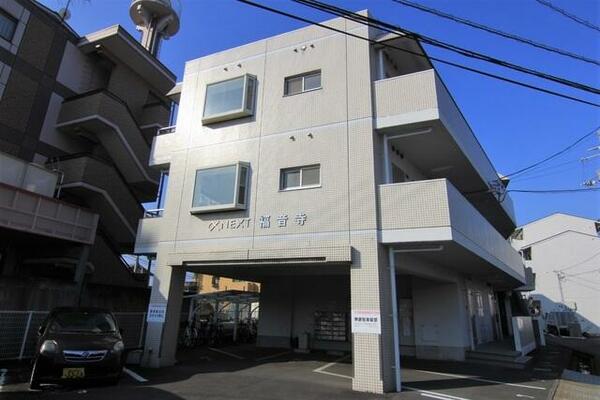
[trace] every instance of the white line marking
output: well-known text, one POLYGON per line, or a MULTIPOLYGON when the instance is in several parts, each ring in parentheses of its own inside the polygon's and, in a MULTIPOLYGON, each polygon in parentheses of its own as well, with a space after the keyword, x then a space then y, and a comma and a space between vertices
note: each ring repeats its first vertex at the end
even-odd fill
POLYGON ((123 368, 123 372, 124 372, 134 379, 139 382, 146 382, 149 381, 136 373, 127 368, 123 368))
POLYGON ((341 374, 325 371, 325 369, 337 364, 337 363, 346 359, 350 357, 350 355, 347 355, 342 357, 320 367, 313 370, 314 373, 318 373, 347 379, 353 379, 353 377, 341 374))
POLYGON ((219 349, 211 348, 209 347, 208 349, 212 351, 220 353, 240 360, 246 359, 244 357, 231 353, 219 349))
POLYGON ((451 395, 442 393, 424 390, 404 385, 402 385, 402 388, 406 388, 410 390, 419 392, 422 396, 429 397, 446 400, 469 400, 471 399, 451 395))
POLYGON ((335 360, 334 361, 324 365, 312 371, 315 372, 320 372, 336 364, 341 361, 346 359, 350 357, 351 356, 348 355, 344 356, 335 360))
POLYGON ((426 397, 433 398, 441 400, 449 400, 449 398, 445 397, 438 396, 426 393, 420 393, 420 395, 426 397))
POLYGON ((267 356, 255 359, 255 361, 263 361, 279 357, 285 355, 289 354, 292 352, 290 351, 284 351, 286 352, 282 352, 267 356))
POLYGON ((463 375, 445 373, 437 372, 422 370, 415 369, 415 371, 436 375, 446 376, 465 379, 484 382, 491 383, 499 384, 530 389, 541 390, 548 390, 543 387, 527 385, 511 383, 506 382, 487 379, 463 375))
POLYGON ((354 379, 350 376, 334 373, 326 371, 319 371, 315 370, 312 372, 316 373, 328 375, 342 378, 349 379, 354 379))
POLYGON ((520 394, 516 394, 516 397, 524 398, 535 399, 535 397, 533 396, 526 395, 520 394))

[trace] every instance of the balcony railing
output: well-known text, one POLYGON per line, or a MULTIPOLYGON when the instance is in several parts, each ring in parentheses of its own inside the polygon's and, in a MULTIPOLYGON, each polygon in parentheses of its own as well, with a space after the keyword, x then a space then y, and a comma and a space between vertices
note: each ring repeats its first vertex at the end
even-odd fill
POLYGON ((164 127, 157 130, 157 136, 168 134, 175 133, 176 129, 176 125, 171 126, 165 127, 164 127))
POLYGON ((98 220, 98 215, 87 210, 58 200, 12 186, 0 183, 0 226, 29 233, 89 244, 94 242, 98 220))
POLYGON ((491 263, 510 275, 524 281, 524 269, 520 256, 509 243, 447 179, 436 179, 431 180, 379 185, 379 195, 382 231, 409 231, 413 233, 409 236, 416 241, 453 240, 474 249, 491 263), (429 237, 437 228, 445 232, 443 239, 429 237))
POLYGON ((163 215, 164 209, 162 208, 158 208, 160 209, 151 209, 145 210, 144 214, 144 218, 155 218, 162 217, 163 215))

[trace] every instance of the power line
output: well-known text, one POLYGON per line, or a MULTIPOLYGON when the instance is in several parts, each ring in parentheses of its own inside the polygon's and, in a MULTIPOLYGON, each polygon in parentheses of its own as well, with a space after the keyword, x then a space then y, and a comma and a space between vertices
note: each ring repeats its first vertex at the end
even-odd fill
MULTIPOLYGON (((527 181, 554 176, 576 170, 582 168, 577 165, 566 168, 560 168, 558 169, 556 168, 561 166, 559 163, 559 165, 546 169, 538 170, 534 171, 539 173, 532 175, 521 175, 515 178, 510 180, 511 183, 516 182, 522 182, 527 181)), ((575 160, 564 164, 570 164, 575 162, 579 162, 579 160, 575 160)))
POLYGON ((472 50, 467 49, 420 34, 383 21, 361 15, 342 8, 338 7, 316 0, 291 0, 311 8, 349 19, 367 26, 375 27, 390 33, 401 34, 415 40, 419 40, 424 43, 450 51, 475 59, 484 61, 520 72, 558 83, 570 87, 596 94, 600 94, 600 90, 594 87, 542 72, 480 53, 472 50))
POLYGON ((568 57, 596 65, 600 65, 600 62, 591 58, 554 47, 533 41, 533 40, 509 33, 469 20, 446 13, 439 10, 406 0, 391 0, 397 3, 410 7, 459 23, 506 38, 519 42, 530 45, 537 48, 562 55, 568 57))
POLYGON ((530 170, 546 162, 559 156, 560 155, 565 153, 575 146, 600 130, 600 127, 595 127, 592 131, 587 133, 581 137, 571 144, 559 151, 529 166, 520 169, 509 174, 504 175, 504 177, 509 177, 521 174, 526 171, 530 170))
POLYGON ((509 192, 518 193, 545 194, 551 194, 572 193, 589 192, 594 191, 592 192, 600 191, 600 188, 595 188, 591 188, 569 189, 552 189, 536 190, 514 189, 510 189, 505 192, 507 193, 509 192))
POLYGON ((600 268, 596 268, 596 269, 577 273, 575 274, 566 274, 567 277, 576 277, 582 275, 596 272, 600 272, 600 268))
POLYGON ((348 32, 302 17, 258 3, 248 0, 236 0, 239 2, 299 21, 314 25, 335 32, 351 37, 370 42, 372 44, 396 50, 438 62, 484 76, 502 81, 554 96, 597 107, 600 107, 600 104, 564 94, 504 77, 473 68, 460 64, 435 57, 430 56, 406 49, 381 42, 365 37, 348 32))
POLYGON ((550 1, 546 0, 535 0, 539 3, 553 10, 574 21, 587 27, 595 30, 600 32, 600 27, 580 17, 554 5, 550 1))
POLYGON ((563 268, 558 271, 564 271, 572 269, 585 263, 599 256, 600 256, 600 252, 596 252, 598 253, 595 253, 591 256, 581 261, 563 268))

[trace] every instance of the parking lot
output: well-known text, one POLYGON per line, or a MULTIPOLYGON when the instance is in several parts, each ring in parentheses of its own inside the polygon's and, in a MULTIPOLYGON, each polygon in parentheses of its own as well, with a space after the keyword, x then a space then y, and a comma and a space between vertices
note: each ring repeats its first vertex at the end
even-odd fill
POLYGON ((177 366, 155 369, 129 367, 118 386, 88 386, 66 388, 47 386, 40 392, 29 391, 27 382, 28 374, 27 364, 19 364, 0 366, 0 398, 4 400, 42 398, 131 400, 136 399, 150 400, 155 399, 177 400, 188 399, 305 399, 373 399, 378 398, 411 399, 473 400, 480 399, 503 400, 551 398, 555 381, 564 363, 564 353, 554 348, 548 348, 538 355, 533 365, 522 371, 466 363, 425 361, 408 358, 402 360, 403 392, 381 395, 353 392, 351 388, 352 369, 351 356, 331 355, 322 353, 300 354, 281 349, 257 348, 251 345, 214 348, 205 347, 181 352, 177 366))

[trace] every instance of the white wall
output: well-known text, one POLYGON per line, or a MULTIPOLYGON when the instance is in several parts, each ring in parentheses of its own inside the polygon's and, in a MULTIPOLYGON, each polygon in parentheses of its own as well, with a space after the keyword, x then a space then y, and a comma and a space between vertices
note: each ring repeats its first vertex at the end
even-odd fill
POLYGON ((464 353, 469 344, 466 339, 468 334, 465 330, 465 311, 464 302, 461 298, 461 292, 457 283, 436 282, 415 277, 413 281, 413 289, 412 294, 413 302, 416 354, 418 358, 431 359, 451 359, 460 360, 464 359, 464 353))
POLYGON ((532 261, 526 261, 526 265, 532 268, 536 275, 536 289, 533 293, 533 297, 542 301, 542 313, 564 310, 563 304, 569 307, 575 307, 584 332, 600 333, 600 273, 598 269, 600 265, 600 237, 569 231, 532 246, 532 261), (565 275, 562 285, 564 296, 564 304, 561 300, 559 282, 555 270, 562 270, 565 275))

